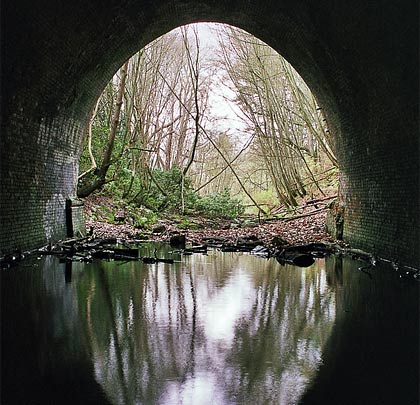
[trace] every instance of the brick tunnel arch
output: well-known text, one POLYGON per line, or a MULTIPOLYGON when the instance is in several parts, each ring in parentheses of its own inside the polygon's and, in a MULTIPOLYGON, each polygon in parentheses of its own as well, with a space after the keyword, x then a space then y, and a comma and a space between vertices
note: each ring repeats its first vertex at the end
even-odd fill
POLYGON ((143 0, 109 1, 105 7, 99 0, 67 2, 29 2, 18 0, 2 6, 2 101, 0 239, 0 252, 36 247, 66 236, 65 201, 75 193, 81 138, 91 107, 107 82, 128 57, 154 39, 176 27, 187 23, 209 21, 231 24, 252 33, 283 55, 299 72, 319 100, 335 138, 336 153, 343 173, 342 189, 345 205, 344 238, 353 245, 385 257, 419 267, 419 208, 418 69, 418 5, 415 1, 359 0, 339 4, 334 0, 315 2, 308 0, 297 1, 197 0, 143 0))

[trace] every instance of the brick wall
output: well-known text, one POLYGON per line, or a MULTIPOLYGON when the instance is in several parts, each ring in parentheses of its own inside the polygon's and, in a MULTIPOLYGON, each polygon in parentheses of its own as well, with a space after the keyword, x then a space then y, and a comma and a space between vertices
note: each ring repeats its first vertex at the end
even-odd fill
POLYGON ((66 236, 65 201, 75 195, 79 145, 89 112, 106 83, 127 58, 156 37, 181 24, 202 20, 225 22, 244 28, 272 46, 290 61, 310 86, 321 104, 336 142, 336 149, 343 174, 344 238, 354 245, 392 259, 420 267, 419 250, 419 154, 418 107, 418 4, 410 0, 391 2, 382 0, 342 2, 328 0, 320 2, 279 0, 255 1, 194 0, 110 1, 105 8, 98 0, 86 3, 57 1, 47 7, 41 2, 28 3, 24 0, 2 4, 2 71, 1 193, 0 212, 1 219, 0 252, 30 248, 66 236))
POLYGON ((67 235, 66 216, 65 210, 67 198, 75 195, 75 184, 77 177, 80 134, 80 127, 71 121, 52 121, 48 124, 28 120, 24 121, 15 116, 9 127, 2 131, 1 150, 9 153, 2 153, 1 166, 1 198, 0 205, 1 219, 0 244, 2 252, 18 249, 27 249, 43 245, 51 241, 55 241, 63 238, 67 235))
POLYGON ((67 236, 72 237, 82 237, 86 235, 86 229, 85 216, 84 203, 82 199, 75 198, 71 198, 66 200, 66 212, 67 232, 67 236))

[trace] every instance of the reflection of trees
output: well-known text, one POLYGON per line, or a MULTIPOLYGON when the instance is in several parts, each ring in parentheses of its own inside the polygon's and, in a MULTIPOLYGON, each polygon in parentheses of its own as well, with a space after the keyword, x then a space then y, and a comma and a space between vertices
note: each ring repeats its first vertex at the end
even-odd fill
POLYGON ((325 270, 317 268, 317 264, 305 270, 300 270, 290 266, 282 268, 267 261, 264 271, 258 271, 255 281, 257 292, 252 310, 249 317, 243 319, 236 329, 231 363, 238 368, 239 380, 233 372, 228 383, 232 397, 239 392, 243 395, 242 401, 246 403, 246 398, 259 398, 259 403, 293 403, 298 401, 306 386, 313 377, 321 361, 322 348, 328 338, 334 321, 335 311, 335 301, 334 292, 327 287, 325 270))
MULTIPOLYGON (((208 381, 214 381, 214 392, 221 392, 228 402, 246 403, 247 398, 265 403, 297 400, 319 366, 322 347, 329 334, 334 318, 334 295, 327 285, 325 270, 312 267, 304 270, 281 266, 277 263, 248 256, 226 255, 193 256, 188 259, 190 267, 158 265, 147 267, 134 263, 118 266, 114 263, 99 263, 97 268, 85 272, 78 288, 79 307, 86 327, 88 344, 93 360, 97 380, 113 403, 155 403, 169 395, 167 390, 186 391, 189 383, 200 376, 208 381), (222 337, 210 332, 209 312, 217 300, 237 294, 240 304, 232 320, 232 337, 222 337)), ((230 310, 228 302, 223 316, 219 322, 226 321, 230 310)))
POLYGON ((79 297, 85 300, 83 317, 86 323, 87 334, 94 362, 96 377, 106 391, 110 399, 116 403, 152 402, 159 397, 161 386, 155 382, 187 375, 193 364, 190 353, 194 345, 194 314, 196 308, 192 278, 188 286, 185 275, 167 266, 161 271, 156 268, 135 268, 133 264, 114 268, 116 264, 100 263, 97 269, 85 274, 88 278, 80 288, 79 297))

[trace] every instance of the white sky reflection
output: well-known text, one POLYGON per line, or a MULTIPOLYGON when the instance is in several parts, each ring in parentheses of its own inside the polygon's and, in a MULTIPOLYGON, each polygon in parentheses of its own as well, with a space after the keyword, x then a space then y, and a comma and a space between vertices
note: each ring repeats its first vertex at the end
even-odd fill
POLYGON ((234 336, 234 329, 237 321, 248 314, 252 306, 252 300, 255 295, 255 291, 252 286, 249 274, 240 271, 234 274, 229 283, 220 290, 217 293, 206 305, 203 309, 203 317, 202 321, 204 325, 206 336, 210 339, 221 341, 228 346, 232 344, 234 336))
MULTIPOLYGON (((96 377, 114 403, 153 403, 165 405, 190 404, 207 405, 246 404, 251 396, 258 404, 277 403, 290 405, 297 403, 322 361, 322 347, 328 336, 334 321, 335 311, 335 296, 327 282, 325 269, 315 266, 301 270, 247 255, 209 253, 208 256, 195 255, 185 259, 177 269, 158 265, 131 271, 131 278, 138 281, 130 285, 131 293, 124 298, 125 291, 114 302, 113 312, 114 320, 98 337, 94 337, 94 330, 102 331, 103 322, 92 325, 92 339, 96 377)), ((123 273, 120 267, 113 277, 123 273)))

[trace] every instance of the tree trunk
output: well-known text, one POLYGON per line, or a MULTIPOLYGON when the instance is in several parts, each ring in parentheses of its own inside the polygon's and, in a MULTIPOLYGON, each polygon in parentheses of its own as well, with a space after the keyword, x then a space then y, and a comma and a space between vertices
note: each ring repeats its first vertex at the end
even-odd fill
POLYGON ((107 182, 106 177, 107 172, 111 164, 111 159, 115 141, 121 109, 123 103, 123 99, 126 79, 127 76, 128 60, 120 70, 121 74, 121 78, 118 90, 115 110, 111 124, 110 132, 101 166, 94 171, 94 180, 86 185, 79 188, 76 195, 80 198, 88 197, 93 192, 101 188, 107 182))

